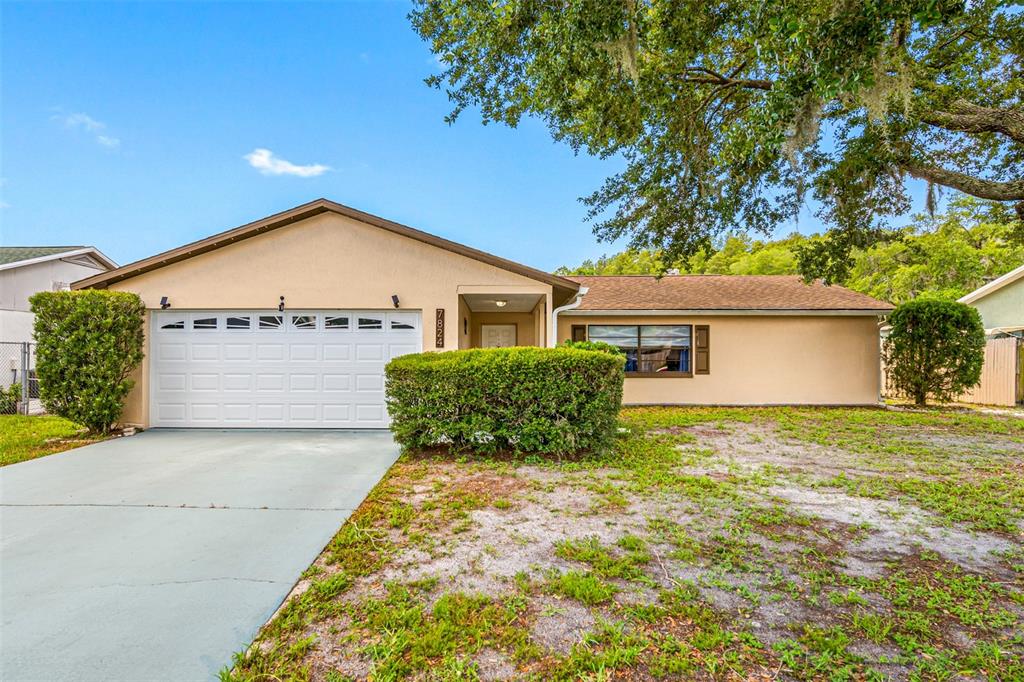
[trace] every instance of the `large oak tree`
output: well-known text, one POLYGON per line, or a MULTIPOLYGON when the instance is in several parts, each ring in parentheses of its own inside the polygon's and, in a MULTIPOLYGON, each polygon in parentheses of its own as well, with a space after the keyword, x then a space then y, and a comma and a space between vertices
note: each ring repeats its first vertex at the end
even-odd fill
POLYGON ((444 66, 428 83, 446 90, 454 106, 449 121, 468 107, 478 107, 484 119, 515 126, 524 114, 543 118, 555 138, 596 156, 622 155, 626 168, 585 199, 599 239, 629 238, 633 248, 663 248, 666 262, 708 247, 729 230, 769 233, 792 220, 810 196, 830 234, 799 252, 801 272, 835 282, 846 277, 851 249, 892 237, 885 219, 910 211, 907 177, 927 181, 931 206, 935 188, 950 188, 983 199, 1010 203, 1024 220, 1024 14, 1006 0, 712 0, 419 0, 410 20, 444 66))

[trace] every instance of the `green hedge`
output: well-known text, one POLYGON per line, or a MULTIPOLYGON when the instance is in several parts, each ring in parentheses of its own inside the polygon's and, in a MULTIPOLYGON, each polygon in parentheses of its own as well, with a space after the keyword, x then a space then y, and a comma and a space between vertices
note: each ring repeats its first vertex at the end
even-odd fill
POLYGON ((563 342, 563 347, 573 348, 583 350, 599 351, 613 354, 625 356, 625 352, 621 348, 605 342, 597 341, 575 341, 567 340, 563 342))
POLYGON ((143 330, 145 306, 134 293, 87 290, 83 291, 39 292, 29 299, 35 316, 36 368, 40 386, 40 398, 47 411, 88 427, 90 431, 105 433, 120 419, 123 402, 134 384, 128 377, 143 358, 143 330))
POLYGON ((518 347, 404 355, 391 361, 386 368, 387 398, 394 436, 401 445, 412 448, 447 446, 456 451, 537 453, 560 456, 578 452, 599 450, 609 445, 615 435, 618 412, 621 406, 625 359, 614 354, 569 348, 518 347))

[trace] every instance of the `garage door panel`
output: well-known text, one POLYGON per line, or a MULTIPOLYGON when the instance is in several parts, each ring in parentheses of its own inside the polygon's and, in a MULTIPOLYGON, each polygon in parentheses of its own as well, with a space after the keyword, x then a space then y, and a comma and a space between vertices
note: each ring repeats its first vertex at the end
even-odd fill
POLYGON ((249 373, 227 373, 222 375, 222 387, 224 391, 231 392, 247 392, 252 390, 253 382, 253 375, 249 373))
POLYGON ((177 311, 172 313, 154 312, 151 411, 153 426, 297 427, 376 428, 387 426, 383 369, 386 361, 403 354, 421 350, 421 321, 419 312, 355 311, 311 311, 281 314, 274 311, 205 311, 193 313, 177 311))
POLYGON ((289 374, 289 390, 292 392, 314 392, 318 390, 317 374, 307 373, 309 374, 289 374))
POLYGON ((346 392, 351 390, 352 383, 350 374, 323 374, 323 388, 325 392, 346 392))
POLYGON ((356 345, 356 360, 362 362, 378 362, 383 360, 385 356, 384 351, 384 344, 380 343, 360 343, 356 345))
POLYGON ((251 344, 247 343, 226 343, 224 346, 224 360, 228 362, 250 362, 253 358, 253 349, 251 344))
POLYGON ((313 361, 317 360, 317 353, 318 345, 311 343, 303 343, 301 344, 289 344, 289 359, 292 361, 313 361))
POLYGON ((175 422, 184 423, 186 420, 186 413, 187 407, 185 403, 177 403, 165 402, 159 404, 157 408, 157 420, 165 422, 175 422))
POLYGON ((218 391, 220 387, 220 375, 215 373, 203 373, 201 374, 195 373, 191 375, 191 391, 218 391))
POLYGON ((157 344, 157 352, 156 356, 159 361, 165 362, 184 361, 187 357, 187 345, 183 343, 176 343, 162 342, 157 344))
POLYGON ((195 362, 216 361, 220 359, 220 346, 215 343, 195 343, 190 345, 190 359, 195 362))
POLYGON ((253 415, 254 407, 251 403, 225 403, 223 406, 223 417, 225 422, 232 423, 248 423, 253 421, 254 413, 253 415))
POLYGON ((274 373, 261 373, 256 375, 256 390, 261 393, 274 392, 283 392, 285 387, 285 375, 274 373))
POLYGON ((219 419, 220 415, 219 404, 215 403, 200 403, 192 402, 190 405, 190 419, 194 422, 211 422, 216 423, 219 419))
POLYGON ((285 354, 285 346, 282 344, 271 344, 259 343, 257 346, 257 359, 261 361, 280 361, 284 360, 285 354))
POLYGON ((183 373, 162 373, 157 376, 157 385, 160 391, 182 391, 186 390, 187 380, 187 374, 183 373))
POLYGON ((323 345, 324 361, 349 361, 351 348, 348 344, 333 343, 327 343, 323 345))
POLYGON ((268 422, 283 423, 285 415, 285 405, 282 403, 265 403, 256 405, 256 422, 268 422))
POLYGON ((364 424, 369 423, 376 423, 384 420, 386 418, 384 405, 372 404, 358 404, 355 406, 356 412, 356 422, 364 424))

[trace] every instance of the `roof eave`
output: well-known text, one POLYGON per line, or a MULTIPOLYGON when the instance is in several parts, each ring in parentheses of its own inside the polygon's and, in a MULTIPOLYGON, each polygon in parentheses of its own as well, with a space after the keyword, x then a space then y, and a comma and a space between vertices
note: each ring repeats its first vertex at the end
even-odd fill
POLYGON ((608 308, 606 309, 574 309, 561 314, 567 316, 670 316, 689 315, 694 316, 707 315, 712 316, 745 315, 813 316, 876 316, 889 314, 894 308, 832 308, 828 309, 812 308, 688 308, 670 309, 660 308, 654 309, 608 308))
POLYGON ((34 265, 40 263, 86 255, 94 256, 99 261, 108 268, 107 272, 117 268, 117 264, 96 248, 90 246, 28 259, 0 265, 0 271, 19 268, 34 265))
POLYGON ((993 293, 998 290, 1024 277, 1024 265, 1021 266, 1007 273, 958 299, 958 302, 970 304, 993 293))

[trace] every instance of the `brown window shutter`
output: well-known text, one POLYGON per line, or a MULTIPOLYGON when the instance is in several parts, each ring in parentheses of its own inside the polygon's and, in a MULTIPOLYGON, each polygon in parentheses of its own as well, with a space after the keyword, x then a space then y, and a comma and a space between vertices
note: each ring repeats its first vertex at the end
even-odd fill
POLYGON ((710 334, 708 325, 694 325, 694 347, 695 351, 694 364, 696 374, 710 374, 710 334))
POLYGON ((583 325, 572 325, 571 330, 571 337, 573 342, 577 342, 586 341, 587 337, 586 331, 586 327, 583 325))

